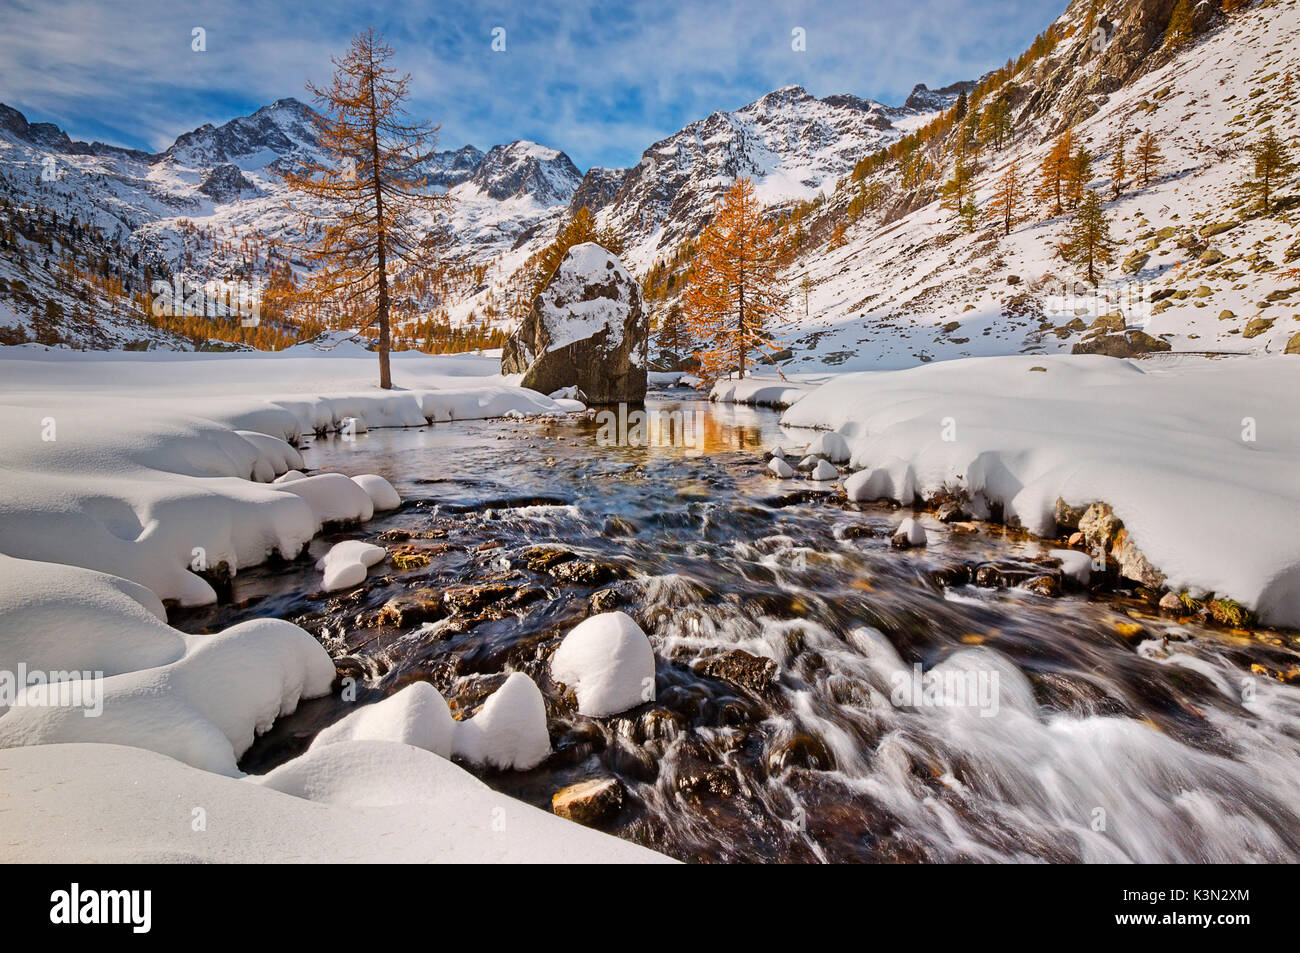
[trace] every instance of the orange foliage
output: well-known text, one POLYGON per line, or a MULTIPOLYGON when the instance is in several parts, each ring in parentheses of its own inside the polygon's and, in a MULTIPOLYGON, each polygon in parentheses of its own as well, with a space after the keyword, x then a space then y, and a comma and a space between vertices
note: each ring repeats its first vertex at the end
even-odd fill
POLYGON ((785 295, 778 283, 778 274, 786 253, 773 225, 762 217, 762 207, 756 197, 752 180, 742 176, 717 203, 713 220, 702 234, 684 298, 683 316, 690 336, 703 347, 697 353, 704 376, 716 379, 736 368, 743 378, 750 352, 763 349, 778 350, 765 329, 785 305, 785 295))

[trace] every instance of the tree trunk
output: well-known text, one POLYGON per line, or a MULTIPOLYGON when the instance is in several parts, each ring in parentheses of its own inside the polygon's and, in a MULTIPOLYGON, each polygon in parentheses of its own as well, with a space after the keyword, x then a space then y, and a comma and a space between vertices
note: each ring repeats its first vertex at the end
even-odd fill
POLYGON ((744 379, 747 351, 746 346, 744 312, 744 286, 742 281, 739 291, 739 378, 744 379))
POLYGON ((389 293, 386 272, 386 236, 384 230, 384 212, 380 173, 373 67, 370 77, 370 96, 372 171, 375 196, 377 227, 377 266, 378 276, 377 319, 379 331, 378 349, 380 369, 380 388, 386 390, 392 388, 390 361, 389 293))
POLYGON ((389 299, 385 270, 385 258, 383 246, 380 245, 378 261, 380 270, 377 311, 378 315, 379 334, 378 349, 380 369, 380 388, 386 390, 392 388, 390 365, 390 353, 389 299))

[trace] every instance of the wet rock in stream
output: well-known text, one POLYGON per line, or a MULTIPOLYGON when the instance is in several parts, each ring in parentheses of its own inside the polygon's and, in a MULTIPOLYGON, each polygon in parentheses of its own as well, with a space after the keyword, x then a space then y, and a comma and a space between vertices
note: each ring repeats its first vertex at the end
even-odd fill
POLYGON ((579 782, 568 786, 557 792, 552 799, 552 811, 559 816, 589 826, 597 826, 613 817, 622 806, 625 794, 624 784, 616 778, 606 777, 579 782))
POLYGON ((588 600, 589 611, 593 614, 597 614, 612 611, 624 602, 622 596, 616 589, 604 589, 593 593, 588 600))
POLYGON ((574 559, 560 563, 549 570, 550 574, 559 581, 580 585, 599 585, 626 576, 625 570, 613 564, 587 560, 574 559))
POLYGON ((726 682, 760 695, 769 691, 780 670, 774 660, 757 656, 738 649, 731 649, 698 660, 692 667, 699 674, 726 682))
POLYGON ((448 613, 448 608, 444 605, 443 592, 429 588, 421 588, 391 598, 380 610, 375 618, 375 624, 407 627, 444 618, 448 613))
POLYGON ((768 769, 773 773, 779 773, 789 768, 800 768, 824 771, 835 769, 835 761, 829 749, 821 739, 809 733, 800 731, 776 742, 768 753, 767 760, 768 769))

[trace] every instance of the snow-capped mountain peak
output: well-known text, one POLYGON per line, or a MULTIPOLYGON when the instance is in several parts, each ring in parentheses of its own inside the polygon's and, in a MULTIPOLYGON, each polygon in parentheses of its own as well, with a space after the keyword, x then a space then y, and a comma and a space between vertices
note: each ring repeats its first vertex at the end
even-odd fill
POLYGON ((218 126, 209 123, 182 135, 160 155, 186 166, 204 168, 230 162, 247 167, 249 160, 262 160, 257 165, 268 165, 276 159, 300 150, 313 150, 317 147, 314 126, 315 112, 308 106, 295 98, 284 98, 258 110, 250 116, 237 118, 218 126))
POLYGON ((716 112, 647 148, 638 164, 623 175, 612 198, 600 203, 601 190, 609 186, 608 172, 583 186, 604 208, 603 218, 630 240, 629 260, 640 266, 697 232, 711 214, 715 198, 738 176, 750 176, 755 182, 760 199, 769 206, 813 198, 831 188, 860 158, 903 134, 892 126, 892 118, 901 113, 872 100, 844 94, 818 99, 800 85, 788 85, 732 112, 716 112))
POLYGON ((530 196, 542 206, 567 204, 584 177, 565 153, 527 140, 517 140, 508 144, 494 146, 483 158, 468 182, 483 195, 499 200, 530 196))

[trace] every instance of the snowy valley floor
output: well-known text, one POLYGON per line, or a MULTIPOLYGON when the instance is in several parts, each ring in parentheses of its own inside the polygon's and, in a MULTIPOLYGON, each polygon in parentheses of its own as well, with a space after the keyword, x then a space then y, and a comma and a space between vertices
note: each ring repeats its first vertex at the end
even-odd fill
MULTIPOLYGON (((666 858, 497 794, 450 760, 450 740, 427 737, 438 710, 397 699, 267 777, 243 779, 235 764, 257 735, 304 699, 329 693, 337 673, 322 645, 291 622, 261 618, 209 636, 190 636, 167 626, 163 600, 191 606, 216 601, 216 591, 195 569, 238 571, 277 555, 292 559, 326 524, 362 522, 397 499, 383 478, 333 472, 304 477, 294 441, 314 431, 352 436, 374 426, 424 426, 433 421, 570 412, 582 408, 509 385, 496 371, 496 358, 395 359, 395 391, 376 389, 374 355, 250 356, 91 354, 21 350, 0 360, 0 411, 4 434, 0 460, 0 670, 7 676, 0 728, 0 854, 10 861, 163 860, 272 861, 646 861, 666 858), (47 692, 39 679, 64 683, 47 692)), ((505 767, 536 749, 540 695, 523 675, 460 731, 457 754, 505 767)), ((343 552, 342 570, 353 562, 364 579, 366 553, 343 552)), ((324 566, 326 589, 340 566, 324 566)))
MULTIPOLYGON (((335 665, 314 637, 286 620, 255 619, 203 637, 168 627, 164 601, 193 606, 216 601, 216 589, 197 569, 239 571, 277 555, 292 558, 326 525, 364 521, 396 501, 385 480, 356 473, 299 473, 307 462, 293 445, 302 435, 512 415, 569 413, 581 406, 524 391, 497 375, 494 358, 398 356, 393 393, 373 387, 373 355, 251 356, 82 354, 11 351, 0 362, 0 672, 103 673, 83 684, 77 705, 34 687, 0 717, 0 849, 9 860, 663 860, 660 855, 559 818, 493 791, 448 759, 452 752, 476 764, 528 767, 549 752, 540 693, 527 675, 512 675, 477 716, 453 725, 442 697, 405 690, 344 719, 297 758, 260 777, 243 777, 236 764, 257 735, 304 700, 335 690, 335 665)), ((859 471, 843 481, 850 500, 891 498, 907 506, 944 490, 982 519, 997 509, 1038 535, 1055 535, 1058 497, 1076 509, 1104 500, 1171 591, 1237 600, 1273 625, 1300 626, 1300 542, 1293 531, 1299 506, 1300 423, 1294 418, 1300 358, 1262 357, 1163 365, 1095 357, 1007 357, 963 360, 800 383, 762 379, 718 385, 714 399, 789 404, 782 424, 804 431, 825 460, 859 471)), ((364 579, 370 556, 364 547, 335 548, 321 581, 364 579)))

